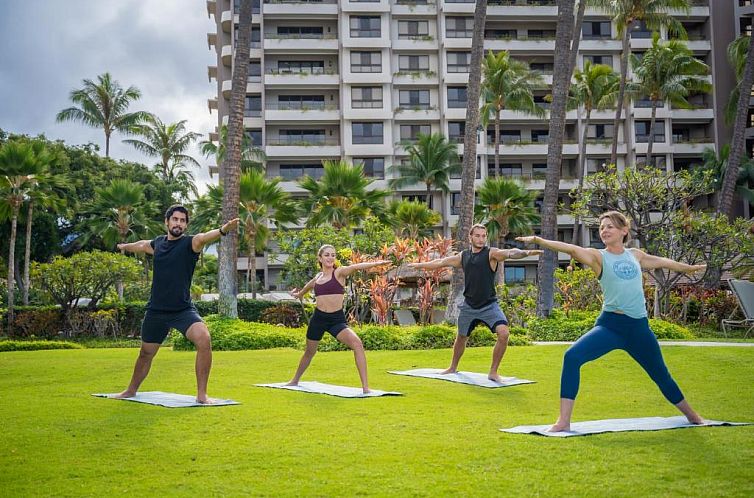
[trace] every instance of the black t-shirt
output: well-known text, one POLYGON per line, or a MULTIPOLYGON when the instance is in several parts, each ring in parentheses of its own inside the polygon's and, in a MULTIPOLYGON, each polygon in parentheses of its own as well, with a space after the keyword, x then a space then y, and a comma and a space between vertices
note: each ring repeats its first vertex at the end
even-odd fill
POLYGON ((486 246, 480 251, 475 253, 470 250, 464 250, 462 253, 462 265, 465 279, 464 294, 466 303, 473 308, 478 309, 483 307, 493 302, 497 301, 495 286, 495 272, 491 269, 489 257, 490 248, 486 246))
POLYGON ((154 250, 154 268, 150 299, 147 305, 147 309, 155 311, 180 311, 193 307, 190 292, 192 279, 199 253, 194 252, 192 246, 192 236, 183 236, 174 240, 168 240, 167 236, 163 235, 151 241, 151 245, 154 250))

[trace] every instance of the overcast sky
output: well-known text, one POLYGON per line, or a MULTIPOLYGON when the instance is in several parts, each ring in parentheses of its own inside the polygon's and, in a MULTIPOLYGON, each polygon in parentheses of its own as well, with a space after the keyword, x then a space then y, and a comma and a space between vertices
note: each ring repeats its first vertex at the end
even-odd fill
MULTIPOLYGON (((68 144, 96 143, 104 156, 104 134, 102 130, 71 122, 55 123, 55 116, 61 110, 72 105, 69 99, 71 90, 81 87, 84 78, 95 80, 97 75, 107 72, 124 87, 132 85, 142 90, 142 98, 130 108, 152 112, 166 123, 187 119, 187 128, 206 137, 216 124, 217 116, 208 112, 207 99, 216 93, 216 86, 207 81, 207 66, 216 63, 214 53, 208 49, 206 33, 214 30, 214 24, 207 14, 204 0, 0 0, 0 128, 8 132, 35 135, 42 133, 50 139, 62 139, 68 144)), ((120 141, 125 137, 116 133, 111 138, 111 157, 154 165, 157 159, 147 157, 120 141)), ((206 162, 196 147, 191 153, 203 166, 201 171, 194 171, 198 184, 205 184, 209 179, 206 162)))

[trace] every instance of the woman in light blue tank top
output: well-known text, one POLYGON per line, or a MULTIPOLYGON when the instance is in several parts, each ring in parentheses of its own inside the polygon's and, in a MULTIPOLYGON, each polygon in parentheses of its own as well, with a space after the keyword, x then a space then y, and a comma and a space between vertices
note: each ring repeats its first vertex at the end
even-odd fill
POLYGON ((563 252, 592 269, 598 277, 604 296, 602 312, 593 328, 572 345, 565 353, 561 379, 561 391, 560 414, 558 421, 548 430, 555 432, 570 430, 570 421, 580 381, 580 369, 583 364, 596 359, 615 349, 623 349, 638 362, 660 389, 663 395, 683 413, 691 423, 700 424, 704 421, 690 406, 667 369, 656 337, 649 327, 642 283, 642 271, 662 268, 685 273, 691 273, 705 269, 707 265, 690 265, 647 254, 637 249, 628 249, 623 246, 629 237, 629 222, 623 214, 611 210, 600 217, 599 236, 607 248, 600 250, 544 239, 537 236, 517 237, 519 241, 536 244, 555 251, 563 252))

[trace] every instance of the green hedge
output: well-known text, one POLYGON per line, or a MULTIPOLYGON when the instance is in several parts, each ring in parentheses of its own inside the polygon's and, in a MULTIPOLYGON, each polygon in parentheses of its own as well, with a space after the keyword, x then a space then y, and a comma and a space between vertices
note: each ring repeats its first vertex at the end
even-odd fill
MULTIPOLYGON (((213 350, 228 350, 261 349, 280 347, 304 348, 306 327, 288 328, 267 324, 211 316, 204 318, 211 332, 213 350)), ((366 325, 361 327, 352 327, 361 339, 366 350, 378 350, 429 349, 452 347, 456 332, 455 327, 448 325, 411 326, 407 327, 366 325)), ((468 346, 493 346, 496 339, 488 328, 480 326, 472 333, 468 346)), ((347 350, 348 348, 326 333, 319 345, 319 351, 347 350)), ((510 345, 524 345, 530 343, 524 329, 513 327, 510 341, 510 345)), ((175 350, 193 350, 193 344, 177 332, 173 332, 173 346, 175 350)))
MULTIPOLYGON (((567 315, 559 310, 553 310, 551 316, 545 319, 535 318, 528 323, 531 339, 538 341, 575 341, 592 328, 600 312, 572 312, 567 315)), ((650 327, 658 338, 662 340, 671 339, 693 339, 693 334, 687 328, 664 320, 656 319, 649 319, 650 327)))
POLYGON ((49 350, 58 349, 81 349, 84 347, 73 342, 53 341, 19 341, 9 340, 7 341, 0 341, 0 352, 21 351, 49 350))
MULTIPOLYGON (((56 306, 20 306, 15 308, 15 315, 13 331, 8 337, 12 339, 55 339, 63 336, 62 331, 66 329, 65 318, 61 309, 56 306)), ((139 337, 141 325, 146 309, 146 302, 132 302, 130 303, 101 305, 94 311, 109 310, 116 310, 116 335, 109 331, 105 336, 120 339, 139 337)), ((244 299, 238 299, 238 306, 239 319, 255 322, 261 321, 264 311, 280 304, 267 301, 244 299)), ((217 313, 217 302, 195 301, 200 316, 209 316, 217 313)), ((282 306, 290 307, 298 316, 302 316, 302 307, 297 304, 282 303, 282 306)), ((74 337, 79 338, 94 338, 98 336, 94 330, 88 330, 74 337)), ((7 311, 1 310, 3 332, 8 333, 7 320, 7 311)), ((88 312, 85 308, 79 308, 78 312, 88 312)))

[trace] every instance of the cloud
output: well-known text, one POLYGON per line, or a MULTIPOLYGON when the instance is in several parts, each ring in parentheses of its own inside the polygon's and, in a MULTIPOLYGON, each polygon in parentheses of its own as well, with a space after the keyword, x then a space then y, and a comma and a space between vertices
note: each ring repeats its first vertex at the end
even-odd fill
MULTIPOLYGON (((182 0, 67 0, 63 2, 36 0, 4 0, 0 26, 0 40, 11 49, 0 52, 0 96, 0 128, 10 132, 34 135, 42 133, 52 139, 64 139, 68 144, 97 143, 104 151, 104 135, 102 131, 75 123, 55 123, 55 114, 70 104, 69 93, 80 86, 83 79, 95 79, 97 75, 108 72, 123 86, 135 86, 141 90, 142 98, 132 105, 132 109, 153 112, 167 123, 186 119, 188 129, 206 135, 214 128, 218 117, 208 113, 206 100, 215 94, 217 88, 207 80, 206 66, 216 63, 214 53, 207 49, 206 32, 214 30, 214 23, 207 15, 204 3, 182 0)), ((111 139, 111 156, 151 165, 156 162, 122 143, 123 135, 114 135, 111 139)), ((196 147, 190 153, 206 167, 195 173, 200 184, 209 181, 207 162, 196 147)))

